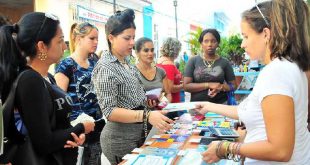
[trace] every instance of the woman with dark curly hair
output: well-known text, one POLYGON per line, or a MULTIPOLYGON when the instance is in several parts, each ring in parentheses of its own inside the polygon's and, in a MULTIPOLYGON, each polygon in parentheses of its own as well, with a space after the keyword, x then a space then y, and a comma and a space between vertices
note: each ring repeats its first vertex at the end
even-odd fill
POLYGON ((173 122, 170 119, 163 115, 165 111, 149 111, 151 110, 147 103, 147 100, 143 86, 139 79, 139 72, 136 67, 129 64, 126 58, 131 54, 134 46, 135 30, 134 17, 134 11, 131 9, 127 9, 121 12, 117 12, 109 18, 106 24, 105 29, 107 40, 109 47, 109 51, 104 52, 93 71, 92 79, 100 106, 103 113, 108 120, 101 134, 101 143, 102 151, 111 163, 112 164, 117 164, 121 162, 123 156, 130 153, 134 148, 139 147, 143 144, 148 131, 147 130, 147 124, 149 123, 158 129, 163 131, 172 128, 169 124, 173 122))

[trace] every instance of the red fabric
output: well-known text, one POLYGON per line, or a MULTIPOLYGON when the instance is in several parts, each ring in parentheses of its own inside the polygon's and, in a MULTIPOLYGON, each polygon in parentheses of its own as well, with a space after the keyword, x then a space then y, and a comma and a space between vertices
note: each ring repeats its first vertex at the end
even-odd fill
MULTIPOLYGON (((179 85, 182 78, 182 76, 181 72, 177 69, 175 65, 169 64, 166 65, 162 64, 158 64, 155 66, 157 66, 165 70, 167 78, 172 81, 173 81, 174 86, 175 85, 179 85)), ((177 93, 172 93, 172 103, 176 103, 180 102, 180 92, 175 92, 177 93)))

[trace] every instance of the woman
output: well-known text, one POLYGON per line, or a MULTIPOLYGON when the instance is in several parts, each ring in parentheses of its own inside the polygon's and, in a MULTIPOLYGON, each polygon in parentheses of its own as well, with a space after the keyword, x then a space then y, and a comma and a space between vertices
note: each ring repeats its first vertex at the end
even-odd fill
POLYGON ((244 143, 217 142, 213 142, 209 145, 208 150, 203 153, 203 158, 207 163, 217 162, 219 158, 232 157, 237 161, 240 157, 246 157, 245 164, 309 164, 310 158, 309 152, 310 148, 310 135, 307 129, 307 113, 308 95, 307 78, 305 72, 309 70, 310 59, 309 12, 307 4, 302 0, 274 0, 261 3, 251 9, 246 11, 242 14, 241 31, 244 38, 241 45, 253 60, 260 60, 266 65, 260 73, 253 90, 249 96, 238 106, 232 106, 220 105, 208 102, 199 104, 197 111, 202 113, 213 112, 224 115, 231 118, 241 120, 246 125, 247 133, 244 143))
POLYGON ((70 95, 73 101, 73 110, 70 116, 71 121, 75 120, 78 116, 84 113, 90 116, 95 120, 100 120, 102 122, 100 123, 96 122, 96 127, 95 131, 90 133, 86 138, 86 142, 84 146, 84 150, 83 155, 84 164, 99 164, 100 158, 101 149, 99 140, 102 127, 97 129, 99 124, 103 125, 105 124, 104 120, 101 120, 102 116, 100 108, 95 94, 93 90, 93 86, 91 83, 91 74, 93 70, 98 59, 94 53, 96 51, 98 43, 98 29, 93 25, 87 22, 78 24, 76 23, 71 26, 70 37, 70 49, 72 53, 70 56, 64 59, 57 65, 55 73, 55 78, 58 86, 65 91, 70 95))
POLYGON ((116 13, 109 18, 106 24, 105 29, 109 50, 104 53, 98 62, 93 72, 92 79, 100 106, 104 115, 105 115, 108 120, 101 134, 101 146, 104 154, 112 164, 117 164, 121 162, 123 156, 131 152, 135 147, 140 147, 143 143, 147 133, 147 124, 148 122, 156 128, 163 131, 172 128, 169 124, 173 122, 162 114, 166 112, 158 111, 151 111, 147 104, 144 90, 142 85, 139 80, 139 71, 133 66, 129 65, 125 58, 131 54, 134 46, 135 31, 134 16, 134 11, 131 9, 127 9, 116 13))
MULTIPOLYGON (((164 70, 155 66, 153 66, 154 58, 154 46, 152 40, 148 38, 143 37, 143 38, 138 39, 135 44, 135 48, 136 54, 138 58, 138 62, 136 66, 139 71, 141 76, 140 79, 146 91, 150 91, 156 89, 162 89, 163 95, 167 98, 170 103, 172 98, 168 84, 166 74, 164 70)), ((159 99, 161 98, 157 98, 155 99, 159 99)))
POLYGON ((184 90, 191 93, 191 101, 208 101, 216 103, 225 103, 227 100, 227 96, 226 91, 230 91, 231 89, 235 87, 235 78, 232 66, 230 65, 229 61, 223 58, 216 54, 216 50, 220 43, 220 35, 216 29, 205 29, 201 34, 199 38, 200 43, 202 48, 202 52, 201 56, 195 56, 190 59, 186 66, 184 77, 184 90))
MULTIPOLYGON (((27 131, 27 135, 32 143, 35 152, 46 160, 46 164, 76 164, 77 156, 77 150, 76 146, 80 145, 85 141, 83 133, 90 133, 94 128, 94 124, 89 122, 79 123, 75 127, 71 127, 68 115, 71 111, 71 102, 70 97, 66 96, 63 91, 54 84, 54 79, 48 73, 48 69, 50 65, 59 61, 66 47, 62 30, 57 17, 50 14, 38 12, 25 14, 18 23, 13 26, 2 26, 0 32, 0 57, 1 86, 3 87, 1 91, 2 101, 4 102, 9 94, 9 90, 16 76, 22 71, 27 70, 20 78, 16 91, 15 106, 27 131), (13 34, 16 34, 16 41, 12 38, 13 34), (26 57, 28 60, 28 66, 26 62, 26 57)), ((8 161, 15 165, 26 163, 16 159, 8 161)), ((22 158, 27 161, 30 158, 24 157, 22 158)))
POLYGON ((180 92, 183 88, 182 78, 182 74, 181 73, 174 64, 174 60, 177 58, 179 53, 181 49, 181 44, 177 39, 169 37, 164 41, 160 51, 161 51, 161 56, 158 60, 156 66, 161 68, 164 69, 167 75, 168 81, 168 85, 172 94, 172 103, 177 103, 181 101, 180 98, 180 92))

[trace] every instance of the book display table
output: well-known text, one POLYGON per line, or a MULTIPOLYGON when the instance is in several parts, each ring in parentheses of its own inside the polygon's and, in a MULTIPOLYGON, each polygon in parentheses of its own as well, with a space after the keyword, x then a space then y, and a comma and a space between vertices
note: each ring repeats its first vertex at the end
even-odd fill
MULTIPOLYGON (((213 113, 209 113, 205 116, 201 115, 192 115, 189 113, 185 113, 177 119, 174 124, 172 129, 168 131, 163 134, 158 133, 151 135, 147 139, 142 147, 134 149, 131 154, 128 154, 123 157, 124 161, 120 164, 125 165, 208 165, 207 163, 203 162, 201 154, 203 152, 208 148, 208 144, 214 140, 224 140, 235 141, 238 134, 230 128, 232 127, 234 121, 229 120, 223 117, 213 113), (208 128, 214 128, 219 129, 230 130, 235 133, 237 136, 219 135, 216 138, 208 128)), ((215 165, 239 165, 241 162, 235 162, 231 160, 222 160, 216 163, 212 163, 215 165)), ((154 127, 150 132, 154 131, 154 127)), ((184 110, 187 112, 189 110, 184 110)))

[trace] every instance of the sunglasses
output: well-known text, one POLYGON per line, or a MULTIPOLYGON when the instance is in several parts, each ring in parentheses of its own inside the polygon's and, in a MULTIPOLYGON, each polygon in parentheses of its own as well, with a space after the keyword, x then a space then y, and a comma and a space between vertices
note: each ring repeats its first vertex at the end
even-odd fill
POLYGON ((86 22, 82 23, 77 26, 77 31, 82 34, 84 34, 88 33, 88 31, 87 27, 89 27, 94 28, 98 30, 97 27, 96 28, 93 24, 86 22))
POLYGON ((265 22, 268 27, 270 27, 268 22, 266 18, 261 11, 257 4, 255 5, 257 9, 261 15, 265 22))
POLYGON ((149 52, 154 52, 154 48, 148 49, 150 48, 144 48, 143 51, 147 53, 147 52, 151 51, 149 52))
POLYGON ((45 13, 45 17, 41 26, 40 27, 36 37, 36 41, 37 41, 42 31, 44 26, 45 26, 47 18, 51 19, 55 21, 58 21, 59 20, 58 17, 50 13, 45 13))

